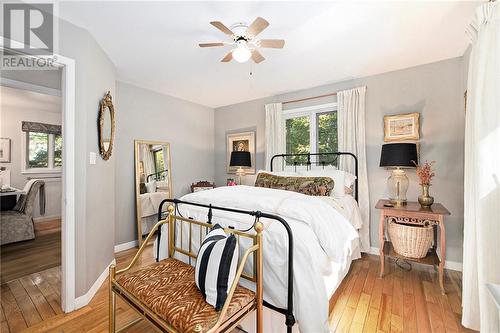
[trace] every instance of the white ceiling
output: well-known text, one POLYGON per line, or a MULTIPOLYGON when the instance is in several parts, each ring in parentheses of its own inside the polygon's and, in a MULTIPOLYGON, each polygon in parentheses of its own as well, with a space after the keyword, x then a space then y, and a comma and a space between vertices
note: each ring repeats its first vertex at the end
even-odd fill
POLYGON ((277 94, 428 63, 463 55, 469 42, 465 30, 480 2, 455 1, 439 2, 423 2, 419 1, 391 2, 215 2, 120 2, 63 2, 59 9, 61 17, 88 30, 107 53, 116 66, 119 80, 212 107, 216 107, 277 94), (210 25, 209 21, 220 20, 228 26, 237 22, 250 22, 259 15, 270 21, 270 26, 258 37, 265 38, 283 38, 287 41, 283 50, 265 49, 261 51, 266 60, 260 64, 219 63, 220 59, 229 51, 230 47, 202 49, 197 46, 198 42, 225 40, 225 35, 210 25))

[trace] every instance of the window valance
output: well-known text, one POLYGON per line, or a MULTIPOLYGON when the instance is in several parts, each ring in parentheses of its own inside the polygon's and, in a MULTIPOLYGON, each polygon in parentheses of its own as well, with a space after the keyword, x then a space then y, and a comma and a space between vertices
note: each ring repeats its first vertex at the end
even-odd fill
POLYGON ((48 124, 44 123, 34 122, 23 121, 22 124, 22 131, 25 132, 32 132, 45 133, 50 134, 61 135, 62 132, 61 125, 48 124))

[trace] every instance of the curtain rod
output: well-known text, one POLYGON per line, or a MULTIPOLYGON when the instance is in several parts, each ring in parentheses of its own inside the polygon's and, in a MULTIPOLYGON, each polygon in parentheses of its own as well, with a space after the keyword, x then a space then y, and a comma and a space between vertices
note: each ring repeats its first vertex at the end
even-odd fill
POLYGON ((332 92, 334 93, 330 93, 316 96, 299 99, 282 102, 282 104, 286 104, 300 102, 309 100, 314 99, 331 96, 333 96, 337 95, 337 92, 332 92))

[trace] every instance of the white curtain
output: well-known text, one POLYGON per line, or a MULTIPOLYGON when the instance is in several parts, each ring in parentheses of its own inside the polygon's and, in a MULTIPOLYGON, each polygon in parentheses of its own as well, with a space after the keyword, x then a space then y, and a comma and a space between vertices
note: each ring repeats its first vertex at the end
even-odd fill
POLYGON ((462 324, 466 327, 484 332, 499 332, 499 313, 485 286, 485 282, 500 284, 500 114, 500 3, 485 3, 478 8, 475 19, 469 29, 473 38, 469 67, 467 90, 466 130, 465 139, 464 222, 462 324))
MULTIPOLYGON (((369 234, 370 216, 370 210, 366 156, 365 129, 365 99, 366 87, 360 87, 352 89, 338 92, 337 97, 338 150, 341 152, 350 152, 356 155, 358 160, 358 197, 360 210, 363 221, 363 226, 360 233, 362 251, 367 252, 370 250, 370 238, 369 234)), ((344 157, 339 160, 339 169, 350 172, 354 174, 355 166, 353 158, 344 157)))
POLYGON ((283 117, 282 107, 282 103, 274 103, 265 105, 266 119, 265 127, 266 147, 265 169, 268 170, 270 169, 270 162, 273 155, 279 154, 283 154, 285 151, 285 139, 283 117))
POLYGON ((154 163, 154 159, 153 154, 151 150, 151 146, 147 144, 142 144, 141 147, 141 153, 143 164, 144 169, 144 173, 146 177, 151 174, 154 173, 155 168, 154 163))

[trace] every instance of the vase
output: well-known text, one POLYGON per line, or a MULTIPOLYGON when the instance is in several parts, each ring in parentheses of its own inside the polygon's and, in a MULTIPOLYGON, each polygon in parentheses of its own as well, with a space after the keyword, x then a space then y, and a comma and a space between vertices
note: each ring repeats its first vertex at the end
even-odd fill
POLYGON ((422 208, 430 208, 434 202, 434 198, 433 197, 429 195, 429 189, 430 185, 422 185, 422 196, 421 194, 418 198, 418 201, 420 204, 422 208))

